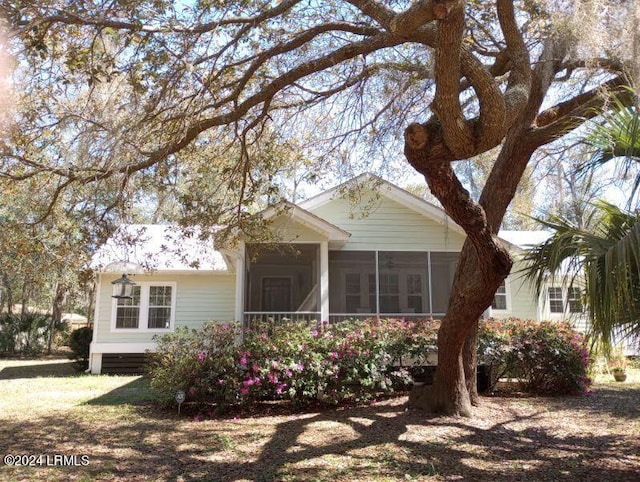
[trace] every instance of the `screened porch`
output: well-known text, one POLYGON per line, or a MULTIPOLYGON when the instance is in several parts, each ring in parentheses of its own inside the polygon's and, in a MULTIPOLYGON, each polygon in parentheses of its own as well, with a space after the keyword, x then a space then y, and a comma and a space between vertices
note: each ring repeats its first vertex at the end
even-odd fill
POLYGON ((446 311, 459 253, 451 252, 355 251, 329 250, 326 244, 309 243, 284 245, 268 248, 261 245, 247 245, 245 264, 244 326, 248 327, 252 322, 269 320, 320 321, 336 322, 347 319, 364 319, 373 317, 436 318, 442 317, 446 311))

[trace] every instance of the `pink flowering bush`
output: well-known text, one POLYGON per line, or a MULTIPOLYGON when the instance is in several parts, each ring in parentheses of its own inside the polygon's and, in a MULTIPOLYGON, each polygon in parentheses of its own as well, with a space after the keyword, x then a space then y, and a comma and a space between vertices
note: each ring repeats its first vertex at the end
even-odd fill
POLYGON ((157 351, 149 356, 149 371, 151 375, 151 385, 158 394, 161 403, 167 405, 173 403, 175 395, 178 390, 184 391, 189 401, 196 402, 211 402, 221 405, 236 403, 239 399, 239 375, 241 371, 237 366, 238 347, 237 342, 240 338, 240 332, 237 326, 212 322, 206 324, 199 330, 178 327, 174 332, 157 338, 157 351))
MULTIPOLYGON (((431 320, 410 321, 390 319, 346 322, 329 325, 310 323, 272 323, 256 324, 244 334, 242 344, 239 329, 233 325, 210 323, 200 330, 177 329, 175 333, 158 337, 158 350, 151 357, 150 366, 151 384, 165 404, 172 404, 177 390, 185 391, 188 402, 200 405, 214 405, 218 411, 232 405, 251 405, 263 400, 286 400, 298 405, 316 402, 335 404, 344 400, 365 401, 406 388, 411 380, 406 365, 426 364, 425 353, 434 350, 439 322, 431 320)), ((554 323, 538 323, 513 319, 505 321, 489 320, 481 324, 479 340, 479 363, 492 365, 519 379, 525 389, 539 393, 552 394, 584 393, 591 383, 587 375, 589 359, 582 337, 565 325, 554 323)))
POLYGON ((178 329, 175 333, 159 337, 157 352, 151 356, 150 367, 151 383, 165 404, 172 404, 176 390, 184 391, 189 402, 200 404, 214 404, 219 410, 231 404, 252 404, 262 400, 288 400, 295 404, 318 402, 335 404, 344 400, 367 401, 381 394, 389 394, 399 387, 405 388, 410 380, 405 370, 395 365, 404 357, 416 356, 435 344, 435 332, 433 322, 406 322, 399 320, 370 320, 329 325, 296 323, 274 323, 256 324, 244 334, 243 342, 238 344, 239 334, 234 326, 209 323, 201 330, 178 329))
POLYGON ((479 359, 485 363, 499 366, 501 375, 507 375, 518 380, 523 390, 539 394, 552 395, 582 394, 587 393, 591 384, 591 380, 588 375, 591 361, 584 337, 574 330, 567 323, 549 322, 512 319, 505 320, 488 320, 481 323, 479 334, 479 359))

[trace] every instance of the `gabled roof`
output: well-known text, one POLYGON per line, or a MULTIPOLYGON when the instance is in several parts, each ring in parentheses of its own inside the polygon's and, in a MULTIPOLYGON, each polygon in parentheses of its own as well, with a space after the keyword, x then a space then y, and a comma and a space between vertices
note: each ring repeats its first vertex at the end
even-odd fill
POLYGON ((464 230, 451 219, 443 209, 413 194, 378 176, 371 173, 364 173, 337 186, 321 193, 298 204, 298 206, 307 210, 312 211, 322 206, 335 199, 341 198, 345 192, 351 189, 362 187, 370 187, 382 195, 413 211, 430 219, 439 224, 448 226, 448 228, 466 237, 464 230))
POLYGON ((552 235, 552 233, 548 231, 538 230, 523 231, 507 230, 501 230, 498 234, 501 239, 505 240, 522 249, 527 249, 547 241, 552 235))
POLYGON ((287 216, 296 222, 317 232, 322 235, 327 237, 328 241, 341 242, 346 242, 352 234, 318 216, 300 206, 287 201, 283 201, 277 205, 268 208, 260 213, 263 219, 272 219, 281 216, 287 216))
POLYGON ((91 267, 100 271, 122 273, 141 273, 145 271, 212 271, 225 272, 229 271, 227 262, 222 252, 215 250, 210 238, 201 239, 199 228, 194 228, 187 230, 174 226, 133 224, 120 226, 104 245, 100 247, 92 258, 91 267))

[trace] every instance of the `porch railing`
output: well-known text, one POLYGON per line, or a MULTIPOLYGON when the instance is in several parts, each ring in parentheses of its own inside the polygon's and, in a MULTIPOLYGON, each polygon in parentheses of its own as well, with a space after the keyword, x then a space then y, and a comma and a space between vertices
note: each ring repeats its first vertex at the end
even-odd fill
MULTIPOLYGON (((321 316, 320 312, 305 311, 293 312, 263 312, 253 311, 244 313, 243 324, 244 328, 248 328, 253 324, 259 322, 273 322, 277 323, 284 322, 306 322, 321 321, 321 316)), ((364 320, 374 318, 399 318, 409 320, 419 320, 432 318, 439 319, 443 317, 445 313, 386 313, 382 314, 370 313, 333 313, 329 315, 328 323, 336 323, 348 320, 364 320)))
POLYGON ((363 320, 375 318, 383 319, 386 318, 393 318, 409 320, 420 320, 433 318, 434 319, 441 319, 444 315, 444 313, 354 313, 333 313, 329 315, 329 323, 336 323, 347 320, 363 320))
POLYGON ((301 312, 244 312, 243 327, 246 328, 250 328, 252 324, 258 323, 271 322, 279 323, 282 322, 311 322, 320 320, 320 312, 313 312, 309 311, 301 312))

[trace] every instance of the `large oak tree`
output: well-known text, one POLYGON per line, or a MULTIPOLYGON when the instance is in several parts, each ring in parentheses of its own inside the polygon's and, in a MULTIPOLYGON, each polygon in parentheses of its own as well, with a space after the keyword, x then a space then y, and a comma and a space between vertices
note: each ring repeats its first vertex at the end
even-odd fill
POLYGON ((388 153, 404 135, 404 154, 409 164, 421 174, 446 211, 468 233, 458 265, 449 306, 439 333, 439 365, 432 390, 412 396, 412 404, 447 414, 469 414, 477 399, 473 362, 475 325, 512 266, 511 258, 495 235, 533 153, 598 114, 606 104, 606 94, 632 82, 633 67, 627 63, 639 43, 625 22, 637 25, 634 2, 607 1, 347 0, 293 0, 267 1, 195 0, 189 3, 160 0, 43 0, 39 2, 7 0, 0 7, 8 26, 7 46, 16 58, 14 123, 0 146, 2 176, 17 182, 43 176, 51 191, 51 205, 63 201, 71 186, 114 182, 123 190, 146 174, 162 180, 181 168, 181 162, 212 145, 236 147, 236 162, 217 173, 237 192, 248 193, 260 161, 251 155, 264 132, 278 132, 284 139, 310 137, 313 143, 332 149, 348 146, 359 156, 388 153), (498 148, 498 152, 478 202, 469 195, 455 174, 454 163, 498 148))

